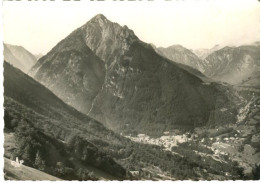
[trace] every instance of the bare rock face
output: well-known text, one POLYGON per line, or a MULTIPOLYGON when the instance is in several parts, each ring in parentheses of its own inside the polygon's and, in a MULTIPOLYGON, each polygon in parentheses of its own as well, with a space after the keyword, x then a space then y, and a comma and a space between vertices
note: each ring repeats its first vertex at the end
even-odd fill
POLYGON ((193 52, 188 49, 187 49, 180 45, 174 45, 166 48, 160 47, 156 49, 158 53, 163 56, 175 62, 190 66, 191 67, 196 69, 202 72, 204 72, 205 68, 205 66, 202 60, 197 57, 193 52))
POLYGON ((125 51, 129 49, 129 47, 134 41, 138 40, 133 31, 126 26, 123 27, 116 23, 110 21, 102 14, 97 15, 84 25, 80 28, 84 35, 84 39, 87 46, 101 59, 105 62, 108 67, 119 57, 117 56, 124 54, 125 51))
MULTIPOLYGON (((228 111, 224 114, 218 111, 224 106, 233 105, 223 91, 222 87, 215 83, 206 83, 186 69, 178 64, 157 54, 151 46, 139 40, 132 31, 125 26, 121 26, 108 20, 102 15, 97 15, 84 25, 73 32, 67 37, 59 43, 46 55, 42 57, 32 69, 30 73, 34 78, 45 85, 64 101, 79 110, 103 123, 108 127, 119 132, 133 133, 138 132, 150 134, 160 134, 166 129, 170 130, 175 128, 188 129, 212 123, 212 119, 224 115, 228 115, 232 111, 228 111)), ((225 120, 219 120, 219 124, 225 120)))
POLYGON ((247 45, 249 46, 231 47, 226 47, 210 54, 205 60, 207 62, 207 66, 204 74, 211 78, 232 84, 237 84, 247 80, 258 72, 260 71, 260 47, 253 45, 247 45))
POLYGON ((9 63, 15 67, 18 68, 24 72, 27 73, 37 61, 36 57, 23 47, 21 46, 12 45, 8 44, 4 44, 4 51, 3 56, 4 54, 4 59, 9 63))

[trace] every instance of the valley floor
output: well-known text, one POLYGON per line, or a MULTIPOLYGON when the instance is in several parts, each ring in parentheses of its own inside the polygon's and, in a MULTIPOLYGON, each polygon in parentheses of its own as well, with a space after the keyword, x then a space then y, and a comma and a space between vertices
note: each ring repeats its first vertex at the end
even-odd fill
MULTIPOLYGON (((157 138, 153 138, 143 134, 139 134, 136 136, 125 136, 135 142, 149 144, 157 145, 166 151, 169 151, 180 156, 186 156, 181 152, 188 149, 198 155, 202 158, 209 157, 218 162, 225 164, 232 162, 236 162, 243 170, 244 175, 251 177, 252 170, 255 166, 260 164, 260 135, 259 131, 260 117, 260 97, 254 97, 242 107, 237 117, 237 124, 227 124, 223 126, 211 129, 201 128, 195 129, 194 133, 177 134, 173 132, 165 132, 163 136, 157 138)), ((228 177, 230 175, 228 171, 223 173, 228 177)), ((216 175, 214 175, 217 179, 216 175)))

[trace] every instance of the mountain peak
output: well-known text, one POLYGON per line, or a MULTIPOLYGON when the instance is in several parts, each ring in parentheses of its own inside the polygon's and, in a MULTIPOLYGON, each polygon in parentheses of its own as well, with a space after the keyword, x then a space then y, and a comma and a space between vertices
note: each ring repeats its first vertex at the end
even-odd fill
POLYGON ((111 21, 106 18, 103 14, 98 14, 92 18, 84 25, 82 26, 84 27, 89 25, 90 24, 96 26, 102 27, 106 26, 110 26, 112 23, 111 21))
POLYGON ((129 29, 126 25, 122 26, 117 23, 113 22, 109 20, 102 14, 98 14, 80 28, 82 32, 84 39, 86 45, 100 58, 109 65, 114 59, 116 56, 114 55, 119 55, 122 53, 121 52, 117 50, 126 51, 134 41, 138 40, 138 38, 131 29, 129 29))
POLYGON ((37 61, 34 55, 24 48, 23 46, 13 45, 5 43, 4 44, 4 57, 7 62, 26 73, 26 72, 30 71, 29 70, 36 62, 37 61))
POLYGON ((221 49, 222 48, 224 47, 219 44, 217 44, 215 45, 211 48, 211 50, 216 51, 221 49))
POLYGON ((92 18, 92 20, 96 20, 99 19, 103 20, 107 20, 107 18, 102 14, 98 14, 92 18))
POLYGON ((172 49, 180 51, 185 50, 187 49, 181 45, 178 44, 174 44, 176 45, 172 45, 167 47, 159 47, 159 49, 172 49))
POLYGON ((182 46, 183 45, 176 44, 174 45, 172 45, 167 48, 173 48, 179 50, 185 50, 187 49, 182 46))
POLYGON ((184 52, 188 50, 188 49, 182 46, 183 45, 176 44, 175 45, 171 45, 171 46, 165 48, 161 47, 158 49, 163 49, 174 50, 180 52, 184 52))

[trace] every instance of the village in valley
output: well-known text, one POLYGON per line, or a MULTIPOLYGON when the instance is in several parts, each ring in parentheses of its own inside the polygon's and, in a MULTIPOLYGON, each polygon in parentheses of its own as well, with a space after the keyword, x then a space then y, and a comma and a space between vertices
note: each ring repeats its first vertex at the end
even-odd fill
MULTIPOLYGON (((170 131, 165 131, 163 136, 157 138, 149 136, 145 134, 139 134, 136 136, 124 136, 135 142, 150 144, 156 145, 162 147, 162 149, 166 151, 170 151, 174 154, 181 156, 184 156, 178 150, 187 146, 192 149, 194 153, 202 157, 209 157, 215 160, 215 161, 227 163, 226 161, 237 162, 240 167, 242 167, 245 174, 250 174, 254 166, 260 164, 260 151, 259 147, 260 135, 257 131, 256 126, 259 123, 254 119, 259 117, 260 113, 260 104, 260 98, 258 98, 250 102, 250 105, 245 106, 245 107, 239 114, 237 118, 238 119, 236 124, 226 124, 221 127, 209 129, 204 127, 196 128, 192 133, 190 132, 182 133, 178 130, 170 131), (254 114, 252 113, 248 115, 248 111, 254 111, 254 114), (245 123, 248 125, 240 125, 245 123)), ((229 176, 228 172, 226 175, 229 176)))
POLYGON ((167 131, 163 133, 165 134, 164 135, 158 138, 154 138, 147 136, 149 135, 143 134, 139 134, 135 137, 129 136, 125 136, 133 141, 142 143, 149 144, 157 145, 162 147, 166 150, 171 150, 172 147, 178 145, 178 143, 181 143, 186 142, 191 140, 191 138, 188 138, 186 134, 180 135, 175 134, 177 135, 169 134, 171 133, 167 131))
MULTIPOLYGON (((171 151, 172 153, 183 157, 183 155, 176 150, 182 146, 182 144, 186 144, 193 147, 193 152, 198 155, 202 157, 209 157, 219 162, 226 162, 227 159, 231 161, 235 161, 244 169, 244 173, 246 174, 251 172, 255 162, 260 162, 260 154, 257 149, 248 144, 244 144, 247 136, 245 133, 248 132, 248 128, 247 130, 237 130, 233 135, 235 136, 229 136, 225 133, 220 135, 216 137, 207 137, 201 138, 201 135, 194 133, 193 134, 189 133, 175 135, 169 132, 164 132, 163 136, 156 138, 149 137, 148 135, 143 134, 139 134, 135 137, 129 136, 125 136, 135 142, 156 145, 162 147, 163 150, 167 151, 171 151)), ((252 136, 252 141, 257 143, 260 139, 260 135, 256 134, 252 136)), ((223 128, 214 130, 217 132, 220 131, 224 131, 224 126, 223 128)), ((226 176, 230 175, 227 172, 226 176)))

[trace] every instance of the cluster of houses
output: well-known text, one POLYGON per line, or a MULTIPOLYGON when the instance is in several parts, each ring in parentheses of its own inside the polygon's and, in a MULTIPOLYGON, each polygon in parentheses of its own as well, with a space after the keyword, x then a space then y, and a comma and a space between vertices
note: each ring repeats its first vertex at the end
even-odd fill
POLYGON ((133 141, 141 143, 157 145, 162 147, 166 150, 171 150, 172 147, 176 146, 180 143, 199 140, 202 146, 206 141, 211 142, 212 146, 205 146, 211 149, 214 153, 214 156, 223 155, 229 155, 228 151, 224 150, 224 151, 220 148, 218 147, 227 148, 231 144, 235 144, 240 143, 240 139, 244 139, 237 136, 241 133, 241 130, 237 130, 237 133, 232 137, 223 137, 211 138, 205 139, 207 138, 198 139, 198 135, 195 133, 191 134, 187 133, 183 134, 176 134, 168 132, 164 132, 164 135, 158 138, 152 138, 145 134, 139 134, 136 136, 125 136, 128 138, 132 140, 133 141))
POLYGON ((169 133, 164 133, 165 135, 158 138, 152 138, 147 135, 143 134, 139 134, 135 137, 127 136, 125 136, 133 141, 147 144, 151 144, 161 146, 165 148, 165 150, 172 150, 170 149, 174 146, 178 146, 178 143, 182 143, 187 142, 191 140, 191 138, 188 138, 186 134, 180 135, 169 135, 169 133))
MULTIPOLYGON (((227 143, 236 143, 238 139, 239 140, 241 138, 237 137, 237 135, 234 136, 236 137, 231 137, 219 138, 221 137, 214 138, 210 138, 207 140, 218 143, 224 142, 227 143)), ((204 141, 205 143, 205 138, 203 138, 199 141, 203 143, 204 141)))

